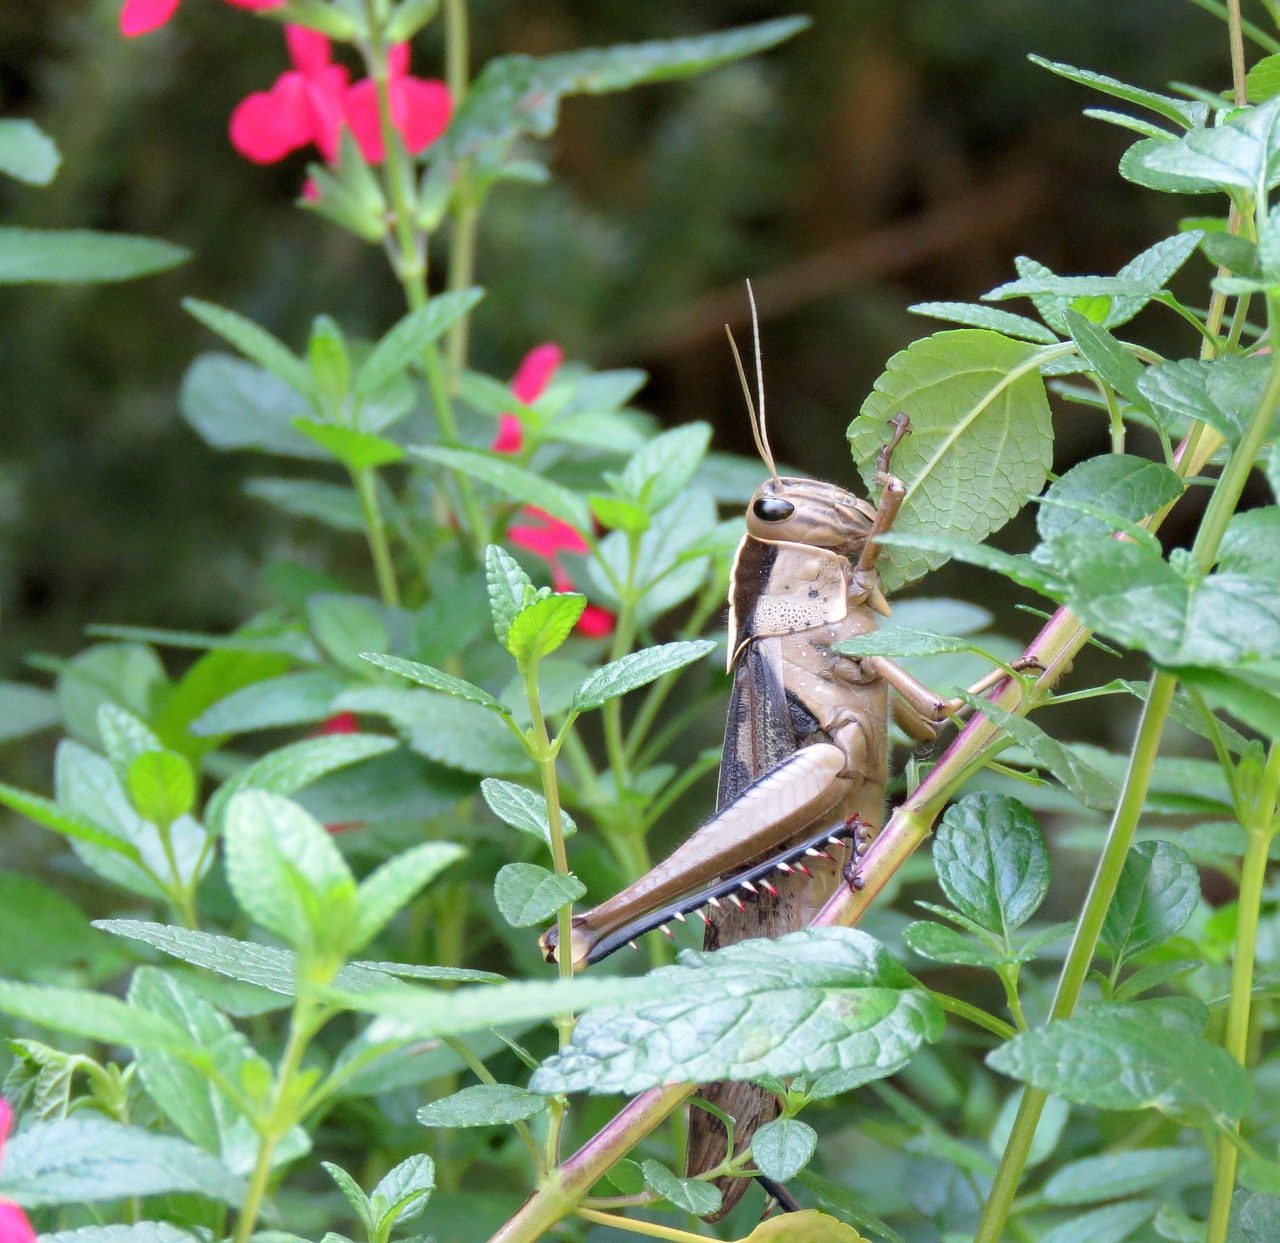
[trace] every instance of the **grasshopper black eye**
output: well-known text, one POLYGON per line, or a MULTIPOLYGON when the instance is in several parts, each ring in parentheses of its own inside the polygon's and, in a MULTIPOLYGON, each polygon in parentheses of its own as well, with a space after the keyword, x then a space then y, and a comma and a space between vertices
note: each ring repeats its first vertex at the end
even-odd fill
POLYGON ((780 522, 789 519, 795 512, 795 506, 792 502, 776 497, 762 497, 755 502, 752 508, 755 516, 763 521, 772 522, 780 522))

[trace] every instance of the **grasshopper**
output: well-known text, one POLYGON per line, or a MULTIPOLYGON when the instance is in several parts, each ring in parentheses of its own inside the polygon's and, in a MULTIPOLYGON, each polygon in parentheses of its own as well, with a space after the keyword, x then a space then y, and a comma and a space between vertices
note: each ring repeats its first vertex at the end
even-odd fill
MULTIPOLYGON (((573 919, 570 950, 576 966, 597 962, 639 935, 696 912, 705 922, 704 948, 712 949, 755 937, 776 937, 807 925, 841 882, 859 888, 858 865, 882 820, 888 779, 889 717, 916 743, 930 742, 964 702, 940 697, 886 657, 849 658, 835 652, 832 645, 874 631, 889 612, 876 569, 877 537, 890 530, 906 495, 906 485, 889 471, 893 452, 910 427, 906 414, 898 415, 876 461, 876 506, 830 483, 778 475, 767 435, 758 328, 755 332, 758 416, 738 351, 730 335, 760 457, 770 472, 746 508, 747 531, 737 548, 730 582, 728 666, 733 676, 715 815, 669 856, 622 892, 573 919)), ((701 1085, 698 1095, 735 1119, 734 1154, 744 1150, 756 1129, 776 1116, 775 1095, 747 1081, 701 1085)), ((715 1115, 697 1108, 691 1112, 687 1170, 690 1175, 717 1168, 727 1157, 727 1130, 715 1115)), ((724 1196, 716 1221, 736 1204, 750 1180, 727 1176, 716 1181, 724 1196)), ((554 927, 540 941, 549 962, 560 952, 554 927)), ((999 670, 973 688, 978 693, 1007 675, 999 670)))

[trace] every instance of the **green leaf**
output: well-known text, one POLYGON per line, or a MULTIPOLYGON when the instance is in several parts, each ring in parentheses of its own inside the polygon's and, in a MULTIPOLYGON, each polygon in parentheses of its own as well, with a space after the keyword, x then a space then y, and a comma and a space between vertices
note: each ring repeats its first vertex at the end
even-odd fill
POLYGON ((1229 356, 1211 360, 1181 359, 1148 368, 1139 381, 1139 389, 1148 400, 1157 419, 1172 434, 1181 435, 1194 420, 1206 423, 1232 444, 1237 443, 1260 403, 1270 364, 1265 357, 1229 356))
POLYGON ((27 736, 47 728, 57 723, 59 718, 56 700, 52 693, 23 683, 11 682, 0 682, 0 742, 27 736))
POLYGON ((128 770, 127 787, 136 808, 143 817, 163 829, 193 809, 196 793, 195 776, 189 763, 184 757, 168 750, 146 752, 133 761, 128 770))
MULTIPOLYGON (((799 1182, 811 1191, 820 1205, 831 1210, 884 1243, 905 1243, 904 1238, 873 1213, 841 1183, 814 1173, 811 1169, 805 1169, 798 1177, 799 1182)), ((852 1239, 841 1240, 828 1236, 828 1243, 859 1243, 852 1239)))
POLYGON ((343 1168, 331 1162, 321 1161, 321 1165, 330 1176, 371 1236, 375 1233, 380 1218, 373 1211, 370 1200, 365 1194, 355 1179, 343 1168))
POLYGON ((776 1182, 786 1183, 807 1166, 816 1151, 817 1133, 804 1122, 794 1119, 780 1119, 769 1123, 758 1129, 752 1140, 752 1156, 757 1169, 776 1182))
POLYGON ((572 708, 578 713, 602 707, 607 702, 699 660, 715 649, 716 644, 708 639, 668 643, 631 653, 611 662, 595 672, 580 685, 574 696, 572 708))
POLYGON ((228 802, 225 819, 225 868, 229 884, 239 906, 263 927, 275 933, 299 950, 317 948, 323 953, 341 953, 350 937, 356 889, 351 873, 330 834, 295 803, 272 793, 252 789, 239 792, 228 802))
POLYGON ((705 456, 710 441, 711 429, 707 423, 695 422, 664 432, 646 443, 628 462, 620 477, 620 486, 625 497, 639 503, 648 514, 654 514, 675 500, 689 484, 705 456))
POLYGON ((533 583, 517 561, 504 549, 497 545, 489 545, 485 551, 487 588, 495 635, 499 642, 505 645, 511 624, 518 613, 534 595, 533 583))
POLYGON ((33 121, 22 119, 2 119, 0 123, 0 172, 28 184, 43 186, 50 184, 57 172, 61 159, 57 146, 33 121))
POLYGON ((589 498, 589 503, 594 516, 601 526, 610 530, 621 530, 630 534, 639 535, 646 531, 650 524, 650 516, 644 507, 633 502, 599 494, 592 494, 589 498))
POLYGON ((1153 1190, 1165 1182, 1192 1174, 1203 1167, 1204 1155, 1195 1148, 1144 1148, 1084 1158, 1063 1166, 1048 1179, 1040 1193, 1050 1204, 1063 1205, 1090 1204, 1153 1190))
POLYGON ((1232 665, 1280 656, 1280 580, 1231 572, 1213 574, 1191 583, 1150 548, 1095 535, 1067 535, 1044 544, 1044 556, 1064 578, 1066 603, 1087 625, 1116 642, 1147 651, 1160 665, 1232 665))
POLYGON ((951 558, 994 571, 1021 585, 1044 594, 1051 594, 1061 588, 1060 579, 1054 569, 1040 561, 1025 555, 1014 555, 988 545, 950 537, 916 532, 906 535, 893 532, 877 537, 877 542, 890 547, 917 548, 936 555, 939 564, 951 558))
MULTIPOLYGON (((508 825, 536 837, 550 846, 551 836, 547 804, 543 795, 518 784, 494 778, 487 778, 481 782, 481 792, 491 811, 508 825)), ((576 825, 567 812, 561 809, 562 834, 567 838, 577 832, 576 825)))
POLYGON ((965 965, 993 969, 1002 964, 1029 960, 1029 956, 1015 953, 1004 953, 950 926, 930 921, 918 921, 907 926, 903 933, 903 940, 914 952, 931 961, 955 965, 965 965))
POLYGON ((1109 76, 1058 62, 1054 62, 1035 55, 1031 55, 1027 58, 1037 65, 1069 80, 1155 112, 1187 129, 1203 127, 1207 121, 1208 109, 1204 103, 1159 94, 1122 82, 1109 76))
POLYGON ((291 421, 294 428, 326 450, 352 472, 380 467, 399 461, 405 454, 404 448, 395 442, 373 433, 303 417, 296 417, 291 421))
POLYGON ((585 894, 586 888, 574 875, 559 875, 535 864, 517 862, 505 865, 499 871, 495 880, 494 893, 499 910, 508 923, 515 927, 528 927, 544 923, 560 909, 585 894))
POLYGON ((374 1189, 371 1198, 375 1211, 384 1209, 377 1225, 382 1226, 390 1219, 402 1225, 414 1219, 425 1210, 428 1200, 435 1188, 435 1166, 431 1158, 425 1154, 415 1154, 398 1164, 381 1179, 374 1189))
POLYGON ((194 1193, 238 1208, 244 1196, 244 1184, 216 1159, 184 1140, 82 1114, 60 1121, 34 1126, 11 1138, 6 1146, 3 1177, 0 1181, 0 1196, 27 1208, 64 1204, 74 1206, 107 1200, 174 1193, 194 1193))
POLYGON ((1084 1213, 1047 1231, 1041 1236, 1040 1243, 1120 1243, 1152 1217, 1157 1206, 1153 1201, 1130 1201, 1104 1207, 1084 1213))
POLYGON ((300 394, 308 396, 313 392, 314 381, 308 366, 283 344, 280 340, 251 320, 230 310, 193 298, 185 298, 182 306, 200 322, 233 345, 251 361, 274 375, 300 394))
POLYGON ((1245 81, 1248 101, 1252 104, 1260 104, 1280 94, 1280 54, 1272 54, 1261 59, 1252 66, 1246 75, 1245 81))
MULTIPOLYGON (((1124 265, 1117 273, 1117 279, 1145 284, 1154 292, 1161 290, 1197 249, 1206 235, 1199 229, 1187 229, 1155 243, 1124 265)), ((1127 297, 1117 296, 1110 299, 1110 306, 1102 322, 1105 328, 1115 327, 1128 321, 1147 305, 1150 296, 1127 297)))
POLYGON ((191 724, 191 732, 202 737, 215 737, 283 726, 313 723, 331 715, 333 700, 350 682, 330 671, 315 670, 285 674, 254 682, 220 699, 198 716, 191 724))
POLYGON ((1119 796, 1119 789, 1112 780, 1026 718, 1017 716, 990 702, 962 691, 959 696, 993 722, 1015 742, 1029 753, 1035 763, 1044 767, 1084 806, 1104 810, 1114 808, 1119 796))
POLYGON ((1054 332, 1032 319, 1003 310, 983 305, 953 302, 927 302, 912 305, 907 309, 913 313, 958 323, 972 327, 989 329, 1006 336, 1049 345, 1057 344, 1059 339, 1054 332))
POLYGON ((489 710, 510 717, 510 710, 498 700, 480 688, 464 680, 427 665, 397 657, 368 651, 360 653, 360 659, 399 675, 429 689, 482 706, 489 710))
POLYGON ((140 1221, 129 1225, 124 1224, 89 1226, 41 1234, 41 1243, 197 1243, 196 1236, 169 1223, 161 1221, 140 1221))
POLYGON ((162 745, 153 731, 138 717, 115 704, 107 702, 99 707, 97 715, 98 734, 105 752, 117 774, 123 781, 134 760, 147 753, 162 751, 162 745))
MULTIPOLYGON (((920 340, 892 357, 848 432, 850 444, 868 487, 874 484, 875 459, 887 433, 889 420, 903 411, 911 418, 912 433, 896 450, 892 469, 908 482, 908 493, 894 528, 902 536, 944 528, 952 537, 979 541, 1005 524, 1043 486, 1051 461, 1052 437, 1051 415, 1038 367, 1046 351, 987 330, 964 329, 941 332, 920 340)), ((947 557, 919 549, 893 553, 890 565, 881 569, 889 591, 941 564, 947 557)))
POLYGON ((186 248, 150 238, 85 230, 34 230, 3 226, 0 230, 0 284, 31 283, 78 284, 122 281, 166 270, 186 261, 191 255, 186 248))
POLYGON ((832 644, 832 650, 842 655, 853 657, 884 656, 899 659, 973 650, 973 642, 964 639, 939 634, 935 632, 896 625, 832 644))
POLYGON ((942 1034, 942 1014, 935 1001, 871 938, 853 929, 808 929, 770 941, 747 941, 712 953, 684 952, 680 965, 651 972, 645 983, 678 990, 676 997, 656 1001, 640 996, 616 1007, 592 1010, 577 1023, 571 1042, 534 1074, 530 1088, 547 1093, 579 1091, 632 1093, 671 1082, 701 1082, 866 1068, 888 1074, 920 1047, 942 1034))
POLYGON ((0 804, 69 839, 97 849, 116 853, 136 864, 141 863, 141 856, 135 843, 124 839, 70 809, 43 797, 0 783, 0 804))
POLYGON ((255 789, 286 796, 292 795, 328 773, 396 749, 396 739, 372 734, 327 735, 305 740, 274 750, 248 766, 221 786, 211 798, 206 809, 206 820, 211 832, 221 832, 227 806, 232 796, 244 790, 255 789))
POLYGON ((1064 311, 1064 319, 1082 354, 1094 372, 1126 400, 1145 411, 1149 410, 1146 399, 1139 389, 1139 381, 1145 369, 1135 356, 1127 350, 1104 328, 1071 309, 1064 311))
POLYGON ((426 1127, 459 1128, 492 1125, 507 1125, 533 1117, 543 1112, 550 1104, 546 1097, 516 1086, 498 1083, 474 1085, 431 1103, 417 1110, 417 1120, 426 1127))
MULTIPOLYGON (((1179 498, 1184 486, 1178 476, 1164 464, 1125 454, 1102 454, 1079 463, 1050 485, 1044 496, 1066 502, 1079 502, 1115 514, 1120 519, 1135 523, 1179 498)), ((1042 538, 1047 540, 1068 533, 1112 534, 1112 529, 1098 518, 1062 507, 1044 506, 1037 512, 1037 528, 1042 538)))
POLYGON ((1268 1194, 1252 1193, 1238 1188, 1233 1197, 1226 1243, 1269 1243, 1277 1237, 1277 1232, 1280 1228, 1280 1198, 1268 1194))
POLYGON ((675 1207, 698 1216, 704 1216, 717 1212, 722 1204, 722 1193, 710 1182, 679 1178, 657 1160, 647 1160, 640 1164, 645 1185, 675 1207))
POLYGON ((471 288, 438 295, 422 306, 406 315, 381 338, 360 369, 356 378, 355 391, 362 395, 375 391, 393 379, 411 363, 420 362, 427 346, 438 338, 477 304, 485 294, 481 288, 471 288))
POLYGON ((111 996, 80 989, 31 985, 9 980, 0 980, 0 1012, 42 1027, 113 1045, 192 1051, 192 1046, 185 1032, 165 1019, 128 1005, 111 996))
POLYGON ((1110 1110, 1154 1109, 1177 1117, 1228 1125, 1239 1119, 1249 1104, 1253 1092, 1247 1073, 1234 1059, 1195 1031, 1158 1021, 1159 1013, 1146 1003, 1100 1008, 1020 1034, 988 1055, 987 1064, 998 1071, 1074 1103, 1110 1110))
POLYGON ((34 877, 14 871, 0 869, 0 972, 23 976, 104 958, 104 944, 90 926, 87 918, 75 903, 34 877))
POLYGON ((507 633, 505 645, 523 672, 537 661, 559 648, 571 632, 586 606, 586 597, 577 593, 557 593, 535 599, 516 614, 507 633))
POLYGON ((1201 896, 1198 872, 1186 851, 1168 842, 1151 840, 1136 844, 1127 856, 1101 931, 1101 940, 1113 959, 1120 960, 1131 958, 1169 939, 1186 924, 1201 896))
POLYGON ((361 712, 379 713, 390 718, 404 733, 413 750, 441 764, 478 775, 525 775, 533 765, 524 747, 497 715, 485 708, 432 691, 385 688, 370 688, 348 691, 336 701, 335 707, 361 712))
POLYGON ((639 84, 685 77, 774 46, 806 27, 809 19, 791 17, 696 37, 583 50, 536 59, 521 55, 492 59, 472 84, 440 144, 443 154, 454 160, 482 154, 495 166, 508 145, 523 133, 545 138, 556 126, 560 100, 565 94, 602 94, 626 89, 639 84))
POLYGON ((1199 193, 1239 188, 1249 192, 1258 200, 1265 200, 1268 190, 1280 183, 1280 100, 1274 99, 1260 106, 1236 110, 1223 124, 1210 129, 1193 130, 1171 142, 1145 150, 1140 161, 1147 168, 1160 173, 1173 174, 1185 182, 1194 183, 1199 193))
POLYGON ((943 892, 956 909, 987 929, 1005 938, 1034 914, 1048 892, 1051 872, 1048 854, 1040 827, 1031 811, 1015 799, 989 792, 966 797, 948 808, 938 826, 933 845, 934 863, 943 892))
POLYGON ((568 523, 580 532, 590 532, 592 528, 590 509, 585 499, 566 488, 532 471, 519 466, 502 456, 478 450, 448 448, 443 446, 415 445, 408 450, 413 456, 462 472, 488 484, 515 501, 536 507, 568 523))
POLYGON ((329 594, 315 594, 307 602, 307 616, 312 631, 321 647, 338 664, 362 676, 367 675, 362 653, 368 651, 382 651, 389 643, 386 625, 381 609, 375 601, 364 596, 329 594))
POLYGON ((1280 545, 1280 507, 1272 505, 1237 513, 1230 519, 1219 549, 1217 567, 1220 573, 1249 575, 1274 580, 1280 580, 1280 559, 1277 555, 1277 549, 1280 545))
POLYGON ((1200 694, 1210 706, 1218 707, 1230 713, 1255 730, 1272 739, 1280 738, 1280 695, 1275 690, 1256 685, 1244 677, 1229 674, 1221 670, 1184 667, 1176 671, 1180 683, 1200 694))
POLYGON ((357 952, 370 942, 403 907, 438 874, 466 853, 462 847, 450 843, 426 842, 403 852, 386 861, 360 883, 357 890, 355 924, 346 950, 350 953, 357 952))
POLYGON ((304 394, 265 368, 222 354, 206 354, 196 359, 185 375, 180 394, 180 408, 185 421, 212 447, 219 450, 249 449, 311 460, 328 460, 328 453, 293 427, 293 418, 310 416, 313 410, 304 394))
POLYGON ((269 477, 248 479, 244 485, 244 493, 264 501, 290 516, 315 520, 335 530, 351 533, 363 533, 366 527, 358 496, 351 487, 314 481, 269 477))

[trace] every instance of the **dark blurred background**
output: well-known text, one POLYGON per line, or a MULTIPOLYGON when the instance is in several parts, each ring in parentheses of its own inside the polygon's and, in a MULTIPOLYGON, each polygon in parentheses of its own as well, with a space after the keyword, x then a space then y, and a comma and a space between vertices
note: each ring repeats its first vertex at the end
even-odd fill
MULTIPOLYGON (((1012 257, 1028 253, 1062 273, 1108 273, 1208 203, 1139 191, 1114 172, 1127 135, 1079 113, 1105 101, 1028 63, 1032 51, 1160 89, 1175 79, 1221 88, 1229 81, 1224 25, 1189 1, 821 0, 796 5, 707 0, 638 4, 625 0, 474 0, 474 64, 504 52, 543 53, 692 33, 803 11, 814 26, 774 53, 685 82, 566 102, 559 130, 541 152, 558 176, 550 187, 500 186, 482 229, 480 279, 490 293, 475 322, 474 362, 505 377, 529 346, 549 338, 588 364, 643 366, 652 378, 640 401, 667 425, 697 417, 715 422, 717 446, 751 452, 747 423, 719 325, 744 310, 741 279, 754 276, 761 301, 774 444, 780 458, 814 473, 849 479, 843 431, 889 354, 939 325, 905 312, 914 300, 971 299, 1012 274, 1012 257)), ((62 147, 64 168, 48 190, 0 182, 0 221, 31 226, 90 226, 166 237, 192 248, 194 261, 166 275, 108 288, 0 288, 0 676, 22 676, 25 653, 77 651, 87 622, 112 621, 218 630, 234 625, 259 603, 257 565, 287 538, 285 520, 239 491, 252 461, 211 452, 178 417, 177 388, 190 359, 214 343, 177 305, 187 293, 237 308, 298 346, 312 315, 326 311, 357 335, 383 331, 404 309, 381 255, 293 206, 306 158, 264 168, 248 165, 229 148, 226 118, 240 98, 271 83, 287 64, 279 27, 212 0, 187 0, 167 29, 133 41, 117 34, 118 0, 5 0, 0 5, 0 109, 36 119, 62 147)), ((1059 469, 1106 447, 1103 421, 1071 405, 1059 409, 1059 469)), ((1185 327, 1159 308, 1146 311, 1133 330, 1154 348, 1190 350, 1185 327)), ((425 77, 442 71, 435 26, 419 37, 413 69, 425 77)), ((1208 267, 1196 258, 1187 273, 1203 289, 1208 267)), ((945 572, 927 584, 933 594, 953 588, 945 572)))

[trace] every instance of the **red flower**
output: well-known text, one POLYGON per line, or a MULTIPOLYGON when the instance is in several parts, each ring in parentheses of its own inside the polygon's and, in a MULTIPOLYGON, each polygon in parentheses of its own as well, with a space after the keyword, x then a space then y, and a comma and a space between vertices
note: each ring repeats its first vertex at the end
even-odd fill
MULTIPOLYGON (((180 0, 124 0, 120 16, 120 29, 127 38, 147 33, 167 23, 179 6, 180 0)), ((245 10, 260 11, 281 7, 287 0, 227 0, 227 2, 245 10)))
MULTIPOLYGON (((563 351, 555 343, 544 343, 531 350, 520 363, 511 383, 512 394, 524 405, 530 405, 543 394, 563 360, 563 351)), ((505 413, 500 416, 498 432, 491 446, 493 451, 501 453, 518 453, 523 446, 523 427, 514 414, 505 413)))
MULTIPOLYGON (((256 92, 241 102, 231 115, 230 136, 234 149, 257 163, 273 163, 295 150, 314 143, 329 164, 336 162, 342 125, 349 127, 365 160, 375 164, 384 158, 374 81, 367 79, 349 87, 347 68, 331 63, 329 39, 317 32, 286 24, 285 34, 294 68, 282 74, 268 91, 256 92)), ((447 126, 452 103, 446 85, 408 75, 408 45, 392 47, 389 56, 390 81, 389 86, 393 121, 411 154, 417 154, 435 140, 447 126)))
MULTIPOLYGON (((429 146, 444 132, 451 114, 451 95, 444 82, 417 78, 408 74, 409 44, 403 43, 390 48, 388 56, 389 81, 388 91, 393 123, 410 154, 416 155, 429 146)), ((378 108, 376 83, 371 79, 365 79, 350 87, 345 95, 346 120, 366 161, 379 164, 385 157, 378 108)))
POLYGON ((355 713, 350 711, 343 711, 326 718, 315 732, 317 736, 358 733, 359 731, 358 721, 355 713))
MULTIPOLYGON (((0 1200, 0 1243, 36 1243, 36 1234, 22 1209, 9 1200, 0 1200)), ((4 1144, 12 1123, 12 1112, 7 1102, 0 1097, 0 1156, 2 1156, 4 1144)))

